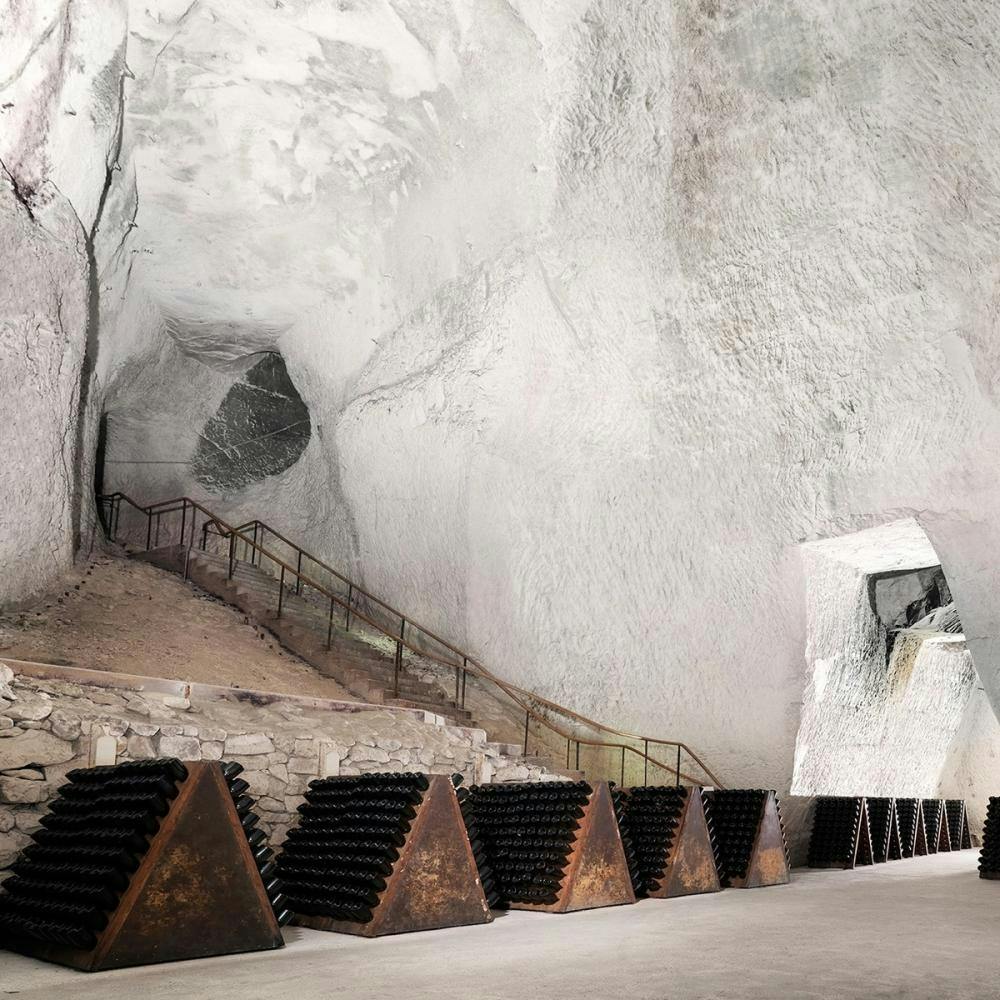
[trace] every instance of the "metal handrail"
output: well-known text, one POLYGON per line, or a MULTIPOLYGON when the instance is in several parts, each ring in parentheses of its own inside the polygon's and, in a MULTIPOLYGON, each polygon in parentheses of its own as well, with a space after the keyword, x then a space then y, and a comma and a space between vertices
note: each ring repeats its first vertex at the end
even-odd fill
MULTIPOLYGON (((425 627, 415 622, 377 596, 370 593, 335 569, 305 550, 269 525, 256 519, 238 527, 237 531, 257 526, 265 530, 296 551, 304 555, 323 569, 351 587, 355 594, 361 594, 390 613, 406 621, 408 625, 455 654, 478 669, 480 675, 500 683, 504 683, 474 658, 425 627)), ((565 707, 513 685, 508 685, 513 689, 550 708, 596 729, 626 738, 653 744, 680 747, 714 780, 714 776, 693 751, 682 742, 644 736, 623 731, 588 718, 565 707)), ((420 653, 449 666, 456 666, 426 653, 420 653)))
POLYGON ((626 751, 640 759, 647 777, 649 764, 674 774, 679 785, 681 777, 693 783, 700 783, 680 769, 681 753, 686 753, 716 787, 724 787, 707 766, 684 742, 632 734, 606 725, 499 678, 471 656, 412 620, 263 522, 255 519, 234 528, 198 502, 188 497, 179 497, 143 506, 121 491, 98 497, 99 504, 110 506, 110 515, 105 523, 110 539, 115 537, 123 501, 147 518, 146 549, 153 548, 153 525, 156 518, 156 545, 159 545, 160 523, 164 515, 180 512, 182 516, 180 539, 185 542, 187 507, 192 509, 190 546, 194 547, 197 511, 203 515, 203 537, 214 526, 214 533, 230 540, 229 577, 234 574, 236 540, 273 562, 280 571, 277 616, 281 616, 286 573, 291 573, 296 581, 296 593, 306 585, 330 600, 330 624, 327 647, 331 645, 334 605, 345 610, 348 630, 351 616, 364 622, 396 644, 394 679, 397 696, 403 649, 456 672, 456 705, 460 691, 464 708, 467 675, 471 674, 498 687, 525 713, 525 754, 528 746, 528 726, 531 719, 567 741, 567 767, 570 761, 570 746, 576 743, 578 763, 581 744, 621 752, 623 782, 626 751), (627 744, 585 738, 567 732, 525 703, 523 698, 598 731, 644 743, 644 751, 627 744), (355 606, 351 598, 359 594, 401 620, 400 635, 395 635, 355 606), (348 601, 343 599, 303 572, 301 566, 303 556, 348 586, 348 601), (405 636, 407 626, 463 659, 460 665, 413 645, 405 636), (297 553, 297 566, 291 566, 257 541, 258 530, 269 533, 297 553), (670 766, 648 754, 650 745, 671 747, 677 750, 676 766, 670 766))

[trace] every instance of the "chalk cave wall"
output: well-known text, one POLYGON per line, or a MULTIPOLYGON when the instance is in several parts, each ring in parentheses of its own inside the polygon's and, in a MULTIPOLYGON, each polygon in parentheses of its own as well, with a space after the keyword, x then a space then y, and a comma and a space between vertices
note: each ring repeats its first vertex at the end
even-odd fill
POLYGON ((955 603, 933 547, 914 519, 904 519, 882 526, 801 546, 806 585, 806 658, 808 667, 791 790, 798 797, 821 794, 967 798, 973 828, 978 833, 995 778, 989 766, 1000 753, 1000 728, 985 695, 955 603))
POLYGON ((998 590, 997 378, 998 86, 986 42, 1000 27, 1000 12, 987 3, 861 4, 616 0, 335 3, 155 0, 129 9, 122 168, 111 197, 123 243, 107 276, 94 378, 109 431, 105 482, 147 499, 190 492, 225 516, 270 518, 437 631, 468 647, 497 672, 605 721, 691 742, 726 783, 790 788, 806 683, 806 582, 798 545, 913 516, 927 532, 950 580, 985 696, 1000 705, 998 590), (261 352, 278 352, 309 414, 310 438, 292 466, 239 487, 205 485, 192 466, 205 425, 261 352))
POLYGON ((0 442, 3 466, 0 484, 0 606, 43 589, 71 564, 75 551, 90 544, 94 516, 90 493, 95 400, 92 377, 98 322, 101 273, 107 268, 120 228, 105 193, 117 158, 125 45, 126 9, 118 0, 70 5, 41 0, 30 3, 10 3, 0 8, 0 442))

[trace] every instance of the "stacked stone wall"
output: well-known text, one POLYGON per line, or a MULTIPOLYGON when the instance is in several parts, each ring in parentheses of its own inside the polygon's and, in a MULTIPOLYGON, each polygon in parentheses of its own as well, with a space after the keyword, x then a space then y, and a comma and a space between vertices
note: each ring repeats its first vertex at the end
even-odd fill
MULTIPOLYGON (((107 675, 107 686, 93 680, 97 672, 85 671, 88 683, 42 676, 0 663, 0 877, 37 827, 47 805, 71 769, 94 764, 98 754, 113 751, 116 762, 170 755, 186 761, 227 759, 240 762, 257 803, 262 826, 276 844, 282 841, 309 781, 323 774, 356 774, 373 771, 417 771, 463 775, 470 782, 552 778, 541 767, 519 759, 513 746, 488 742, 483 730, 448 725, 426 713, 347 702, 326 702, 241 692, 210 694, 205 689, 166 682, 122 686, 121 675, 107 675), (175 691, 150 690, 158 685, 175 691), (97 743, 107 736, 115 742, 97 743)), ((60 674, 72 676, 72 668, 61 668, 60 674)))

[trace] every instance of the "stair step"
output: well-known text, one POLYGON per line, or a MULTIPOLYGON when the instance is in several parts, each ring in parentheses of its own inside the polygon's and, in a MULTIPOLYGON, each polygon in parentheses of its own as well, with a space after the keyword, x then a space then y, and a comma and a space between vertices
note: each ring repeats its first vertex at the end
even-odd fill
POLYGON ((454 719, 471 720, 471 713, 467 711, 449 709, 439 703, 413 699, 392 697, 391 692, 387 692, 385 704, 397 707, 411 708, 428 712, 454 719))
MULTIPOLYGON (((472 724, 473 712, 461 707, 437 684, 421 680, 403 669, 396 685, 392 639, 363 624, 349 632, 344 629, 344 608, 336 607, 331 631, 329 602, 308 587, 300 594, 287 586, 281 597, 281 618, 277 617, 280 579, 246 561, 236 559, 231 574, 227 555, 191 549, 189 559, 217 582, 218 595, 242 608, 307 660, 321 673, 335 679, 355 696, 372 703, 427 712, 464 727, 472 724), (325 648, 329 633, 331 649, 325 648)), ((501 756, 550 768, 551 762, 539 757, 523 758, 520 744, 484 742, 482 746, 494 748, 501 756)))

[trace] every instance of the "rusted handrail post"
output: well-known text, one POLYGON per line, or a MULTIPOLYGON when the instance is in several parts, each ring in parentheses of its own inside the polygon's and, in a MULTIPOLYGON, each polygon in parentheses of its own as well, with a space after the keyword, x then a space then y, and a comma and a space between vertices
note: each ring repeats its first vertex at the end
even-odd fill
POLYGON ((295 591, 297 596, 301 594, 302 581, 301 580, 302 558, 303 552, 299 548, 297 558, 296 581, 295 591))
POLYGON ((525 725, 524 730, 523 751, 524 755, 527 755, 528 749, 528 738, 530 713, 526 709, 525 714, 525 725))
POLYGON ((648 785, 648 740, 644 740, 644 786, 648 785))
POLYGON ((278 601, 277 610, 277 617, 280 618, 282 613, 285 572, 284 566, 282 566, 279 581, 278 601))
POLYGON ((393 689, 394 697, 398 699, 399 693, 399 677, 402 659, 402 642, 397 639, 396 646, 396 651, 394 663, 394 684, 393 689))
POLYGON ((353 594, 353 586, 349 584, 348 591, 347 604, 345 618, 345 631, 349 631, 350 627, 350 617, 353 594))
POLYGON ((681 748, 678 744, 677 751, 676 776, 676 787, 680 787, 681 783, 680 778, 681 752, 681 748))
POLYGON ((181 514, 182 513, 180 534, 179 535, 179 543, 183 546, 186 530, 186 522, 187 500, 185 499, 182 504, 181 514))
POLYGON ((231 580, 234 574, 235 554, 235 549, 236 537, 235 533, 230 532, 230 536, 228 574, 228 578, 231 580))

